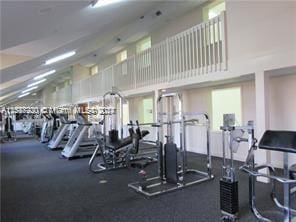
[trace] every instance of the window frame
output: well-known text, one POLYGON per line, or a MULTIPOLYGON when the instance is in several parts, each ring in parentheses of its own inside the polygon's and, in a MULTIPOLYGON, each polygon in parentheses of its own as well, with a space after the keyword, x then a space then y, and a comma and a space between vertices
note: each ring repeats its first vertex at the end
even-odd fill
POLYGON ((144 38, 137 42, 136 47, 136 53, 138 54, 142 52, 151 48, 152 47, 151 36, 148 36, 144 38), (143 49, 142 48, 143 45, 149 41, 150 43, 150 47, 143 49))
POLYGON ((122 50, 117 53, 116 54, 116 64, 120 63, 126 60, 127 60, 128 56, 127 55, 127 49, 124 49, 122 50), (122 57, 123 53, 125 53, 125 57, 123 60, 122 57))
POLYGON ((203 7, 202 12, 203 21, 205 22, 210 20, 208 14, 211 8, 213 8, 218 5, 222 3, 225 3, 225 12, 226 10, 226 4, 225 0, 218 0, 214 1, 208 4, 203 7))
POLYGON ((90 67, 90 74, 91 76, 95 75, 99 73, 99 67, 97 64, 90 67), (95 73, 94 71, 93 73, 93 69, 96 69, 95 73))

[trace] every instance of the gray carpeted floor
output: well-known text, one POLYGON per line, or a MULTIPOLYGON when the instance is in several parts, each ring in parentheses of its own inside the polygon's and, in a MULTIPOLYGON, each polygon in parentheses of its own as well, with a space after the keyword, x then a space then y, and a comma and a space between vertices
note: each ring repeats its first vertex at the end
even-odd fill
MULTIPOLYGON (((6 222, 20 221, 24 222, 63 221, 100 221, 104 222, 115 221, 155 222, 159 221, 166 222, 188 222, 192 221, 209 222, 219 221, 220 214, 219 207, 219 181, 221 165, 221 159, 213 158, 213 168, 216 178, 212 181, 207 182, 179 191, 171 193, 151 199, 147 199, 126 187, 128 183, 138 180, 137 169, 125 169, 97 174, 92 174, 88 169, 88 159, 79 159, 70 161, 58 158, 60 151, 50 151, 45 149, 43 145, 34 140, 24 140, 13 143, 1 144, 1 221, 6 222), (108 183, 99 183, 105 179, 108 183)), ((240 221, 256 221, 248 209, 248 182, 246 174, 239 174, 240 210, 240 221)), ((264 184, 258 184, 258 208, 269 211, 274 208, 269 196, 269 189, 264 184)), ((204 158, 195 157, 190 160, 198 169, 203 169, 204 158)), ((149 172, 155 170, 155 166, 150 166, 149 172)))

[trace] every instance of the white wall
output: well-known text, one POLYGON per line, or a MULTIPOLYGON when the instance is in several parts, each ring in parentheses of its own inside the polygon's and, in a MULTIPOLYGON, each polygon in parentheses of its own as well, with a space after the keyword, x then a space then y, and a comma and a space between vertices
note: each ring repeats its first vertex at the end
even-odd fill
POLYGON ((185 15, 171 19, 162 27, 158 29, 157 29, 151 33, 151 37, 152 45, 160 42, 164 40, 168 37, 170 37, 194 26, 203 22, 203 15, 202 10, 203 12, 203 7, 208 4, 203 4, 189 12, 185 15))
MULTIPOLYGON (((275 130, 289 130, 296 131, 296 120, 295 116, 296 110, 296 98, 295 100, 296 92, 296 72, 295 74, 275 77, 270 78, 270 121, 270 129, 275 130)), ((279 167, 282 166, 282 153, 276 152, 272 152, 271 155, 272 163, 279 167)), ((296 163, 296 154, 292 154, 290 159, 291 163, 296 163)))
MULTIPOLYGON (((292 97, 296 95, 296 74, 292 75, 289 75, 273 77, 270 80, 269 94, 270 100, 269 104, 270 122, 270 130, 296 130, 296 120, 295 116, 296 104, 296 100, 292 97)), ((184 111, 191 112, 204 112, 208 113, 211 119, 212 114, 211 105, 211 90, 219 88, 224 88, 240 86, 242 87, 242 119, 244 124, 246 124, 248 120, 256 120, 255 93, 255 81, 249 81, 233 84, 229 84, 220 86, 186 90, 183 94, 184 100, 184 111)), ((204 139, 205 137, 205 133, 199 130, 191 128, 190 132, 188 132, 188 150, 200 153, 206 153, 206 148, 204 139)), ((221 133, 211 131, 211 142, 212 154, 215 156, 222 156, 222 144, 221 133)), ((271 152, 271 163, 278 167, 282 167, 282 154, 278 152, 271 152)), ((244 161, 247 154, 247 146, 243 143, 239 150, 235 155, 234 158, 238 160, 244 161)), ((296 154, 290 154, 290 164, 296 163, 296 154)))
POLYGON ((227 34, 228 66, 229 70, 235 70, 241 72, 239 74, 252 73, 258 70, 271 69, 278 67, 283 67, 295 64, 296 48, 296 1, 234 1, 228 0, 226 4, 227 34))
POLYGON ((72 82, 75 82, 89 77, 90 75, 90 69, 87 67, 83 66, 79 64, 77 64, 72 67, 72 82))
MULTIPOLYGON (((234 87, 241 87, 242 101, 242 121, 245 125, 249 120, 255 120, 256 113, 255 104, 255 85, 254 81, 248 81, 244 82, 203 88, 186 90, 183 95, 184 99, 184 112, 204 112, 209 114, 210 120, 212 119, 212 114, 211 91, 214 89, 218 89, 234 87)), ((187 133, 190 138, 188 141, 188 150, 190 150, 199 153, 206 153, 205 132, 193 128, 187 133)), ((220 131, 211 131, 211 143, 212 155, 217 156, 222 156, 222 140, 220 131)), ((243 161, 245 160, 247 153, 247 146, 243 143, 238 151, 235 155, 235 159, 243 161)))

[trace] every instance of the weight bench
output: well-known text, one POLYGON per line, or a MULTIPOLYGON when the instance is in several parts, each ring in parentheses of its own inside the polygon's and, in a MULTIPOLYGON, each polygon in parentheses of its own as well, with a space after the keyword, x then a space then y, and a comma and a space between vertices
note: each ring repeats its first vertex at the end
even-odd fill
MULTIPOLYGON (((273 167, 267 164, 265 165, 256 166, 254 162, 254 151, 250 149, 246 164, 240 169, 249 174, 250 182, 250 191, 249 198, 250 206, 252 211, 255 215, 260 221, 270 221, 270 220, 262 216, 257 209, 255 205, 255 179, 258 177, 265 177, 271 180, 272 185, 273 189, 271 195, 274 202, 285 214, 283 222, 290 222, 292 218, 292 215, 296 215, 296 211, 291 208, 290 202, 291 194, 295 192, 295 190, 291 189, 291 186, 296 185, 296 164, 292 165, 289 169, 289 160, 288 155, 291 153, 296 153, 296 132, 292 131, 275 131, 267 130, 264 134, 258 146, 260 150, 263 149, 272 151, 283 152, 283 172, 284 170, 283 177, 275 176, 273 167), (282 184, 284 189, 284 202, 285 203, 281 204, 276 197, 275 192, 275 185, 274 181, 282 184), (261 173, 258 171, 265 168, 269 169, 270 174, 261 173)), ((256 147, 252 148, 255 149, 256 147)))
POLYGON ((99 139, 98 140, 98 144, 89 162, 89 168, 92 172, 96 173, 101 172, 105 170, 124 168, 128 166, 133 159, 131 159, 131 156, 135 156, 139 150, 139 143, 142 138, 149 134, 149 131, 145 130, 141 131, 140 130, 135 133, 133 130, 130 130, 130 135, 122 139, 118 139, 118 132, 114 131, 109 131, 109 136, 105 136, 99 139), (103 162, 98 163, 96 169, 92 167, 95 163, 94 160, 97 155, 99 151, 100 151, 103 162))

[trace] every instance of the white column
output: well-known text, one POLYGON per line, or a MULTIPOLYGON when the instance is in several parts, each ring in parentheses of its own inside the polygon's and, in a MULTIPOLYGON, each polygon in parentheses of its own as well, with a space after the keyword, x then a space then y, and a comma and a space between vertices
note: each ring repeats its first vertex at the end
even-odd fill
MULTIPOLYGON (((256 136, 258 140, 259 141, 266 130, 269 129, 270 118, 269 115, 269 77, 267 73, 263 71, 259 71, 255 73, 256 105, 256 124, 255 122, 256 130, 256 136)), ((266 163, 270 163, 271 159, 271 155, 270 151, 258 149, 255 154, 255 162, 259 164, 266 163)), ((264 182, 268 182, 268 179, 264 178, 258 178, 259 181, 264 182)))
POLYGON ((153 109, 154 113, 154 122, 157 122, 157 101, 160 94, 158 89, 154 90, 154 105, 153 109))

